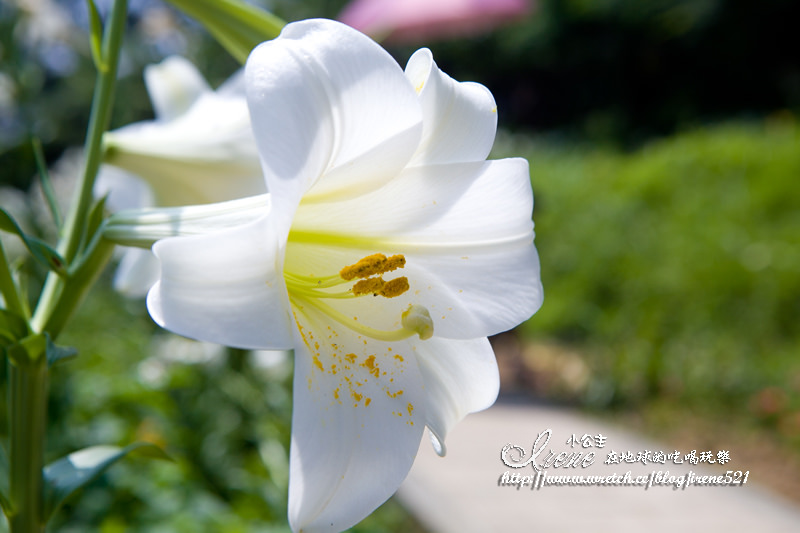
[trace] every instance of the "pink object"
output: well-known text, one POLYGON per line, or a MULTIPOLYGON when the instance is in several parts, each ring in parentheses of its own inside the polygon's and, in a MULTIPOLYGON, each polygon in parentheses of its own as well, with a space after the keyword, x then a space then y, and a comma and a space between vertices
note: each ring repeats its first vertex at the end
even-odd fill
POLYGON ((409 42, 439 38, 461 37, 486 32, 504 23, 512 21, 529 12, 532 4, 529 0, 355 0, 348 4, 339 16, 339 20, 371 36, 392 42, 409 42))

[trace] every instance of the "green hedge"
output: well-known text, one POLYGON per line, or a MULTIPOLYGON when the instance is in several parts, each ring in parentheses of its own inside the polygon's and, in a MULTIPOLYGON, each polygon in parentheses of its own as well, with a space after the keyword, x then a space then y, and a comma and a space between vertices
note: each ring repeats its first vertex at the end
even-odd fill
POLYGON ((800 130, 788 114, 757 125, 732 124, 693 131, 653 143, 634 153, 569 146, 512 138, 499 140, 497 155, 522 154, 530 159, 536 205, 534 214, 545 289, 545 306, 522 330, 530 337, 575 345, 584 350, 593 375, 586 400, 599 405, 663 394, 690 399, 743 400, 766 386, 795 387, 800 379, 800 130))

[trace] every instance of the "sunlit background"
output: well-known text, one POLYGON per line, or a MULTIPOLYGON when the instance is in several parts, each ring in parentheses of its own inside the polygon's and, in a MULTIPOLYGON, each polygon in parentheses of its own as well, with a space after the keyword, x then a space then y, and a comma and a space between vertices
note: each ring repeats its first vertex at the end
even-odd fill
MULTIPOLYGON (((800 464, 800 126, 800 55, 795 26, 800 17, 800 3, 790 0, 571 0, 442 2, 451 10, 425 14, 425 2, 402 0, 346 3, 342 0, 257 1, 288 21, 317 16, 342 17, 383 41, 402 65, 418 46, 430 47, 439 66, 456 79, 479 81, 491 89, 498 102, 500 128, 493 157, 523 156, 530 160, 546 304, 531 321, 495 339, 504 396, 571 405, 634 427, 652 437, 679 440, 701 427, 709 448, 742 439, 756 451, 769 450, 774 460, 774 488, 798 500, 800 464), (387 9, 406 2, 410 9, 387 9)), ((113 294, 107 279, 95 292, 62 342, 80 347, 80 357, 53 372, 49 456, 56 457, 90 444, 149 440, 162 444, 176 461, 171 464, 131 458, 85 489, 84 496, 55 519, 71 518, 62 531, 123 532, 286 531, 291 359, 277 354, 253 354, 189 342, 157 329, 141 303, 113 294)), ((85 0, 6 0, 0 6, 0 202, 31 231, 53 239, 39 187, 31 138, 41 140, 56 187, 66 200, 85 132, 94 80, 85 0)), ((132 0, 112 128, 153 116, 141 75, 143 66, 175 53, 189 57, 216 87, 240 66, 197 25, 158 0, 132 0)), ((355 530, 375 532, 423 531, 399 505, 391 501, 355 530)), ((32 263, 27 271, 34 286, 44 276, 32 263)))

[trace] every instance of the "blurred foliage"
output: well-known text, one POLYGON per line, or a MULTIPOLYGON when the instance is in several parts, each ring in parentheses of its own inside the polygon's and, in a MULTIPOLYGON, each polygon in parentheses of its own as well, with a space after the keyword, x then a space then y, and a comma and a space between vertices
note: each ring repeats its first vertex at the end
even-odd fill
MULTIPOLYGON (((800 3, 792 0, 766 0, 756 3, 746 0, 537 0, 531 16, 485 37, 448 42, 419 44, 430 46, 440 67, 458 80, 476 80, 490 87, 498 101, 501 124, 540 131, 558 129, 590 140, 634 146, 654 135, 662 135, 709 120, 762 114, 781 109, 800 110, 800 49, 797 45, 795 22, 800 16, 800 3)), ((409 57, 411 49, 397 55, 409 57)))
MULTIPOLYGON (((86 0, 41 0, 37 2, 0 2, 0 170, 0 185, 9 184, 21 189, 28 189, 36 172, 31 137, 39 138, 43 144, 47 161, 52 164, 66 149, 83 144, 88 122, 95 77, 89 46, 86 0)), ((116 128, 134 121, 150 119, 154 116, 144 86, 142 70, 145 65, 158 62, 170 54, 181 54, 189 57, 216 87, 240 65, 204 33, 199 25, 156 0, 135 0, 130 2, 130 13, 120 69, 120 77, 111 127, 116 128)), ((109 3, 97 2, 100 12, 105 15, 109 3)))
POLYGON ((659 396, 693 405, 710 403, 743 415, 748 408, 755 417, 775 415, 777 409, 800 413, 800 263, 800 130, 791 115, 782 113, 761 124, 732 124, 692 131, 650 144, 633 153, 531 140, 521 136, 500 138, 495 156, 522 155, 530 159, 536 206, 534 211, 545 292, 545 305, 522 329, 530 338, 555 340, 578 349, 591 376, 582 392, 582 400, 592 406, 631 405, 659 396))
MULTIPOLYGON (((560 130, 578 138, 635 146, 649 138, 707 121, 734 116, 760 116, 781 109, 800 111, 800 47, 796 46, 794 23, 800 16, 800 3, 793 0, 765 0, 756 4, 743 0, 538 0, 531 15, 488 36, 418 44, 431 47, 440 66, 457 79, 478 81, 490 87, 499 102, 500 124, 538 131, 560 130)), ((0 182, 27 189, 35 170, 29 139, 32 135, 41 138, 51 163, 68 147, 82 144, 91 96, 93 76, 86 31, 88 26, 85 0, 41 0, 38 9, 21 9, 16 1, 0 3, 0 169, 0 182)), ((113 127, 152 117, 140 73, 142 67, 175 52, 191 58, 216 86, 239 66, 193 22, 157 0, 132 0, 131 13, 113 127)), ((287 21, 319 16, 336 18, 346 0, 252 0, 256 5, 266 5, 287 21)), ((396 48, 393 53, 404 63, 414 49, 396 48)))

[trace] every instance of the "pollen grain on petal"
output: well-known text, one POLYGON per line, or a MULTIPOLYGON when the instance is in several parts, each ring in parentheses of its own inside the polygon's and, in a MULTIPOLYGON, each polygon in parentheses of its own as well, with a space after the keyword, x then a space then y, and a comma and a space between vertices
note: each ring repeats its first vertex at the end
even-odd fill
POLYGON ((375 355, 371 355, 366 358, 364 362, 360 365, 368 370, 370 374, 377 378, 380 374, 380 370, 375 362, 375 355))

